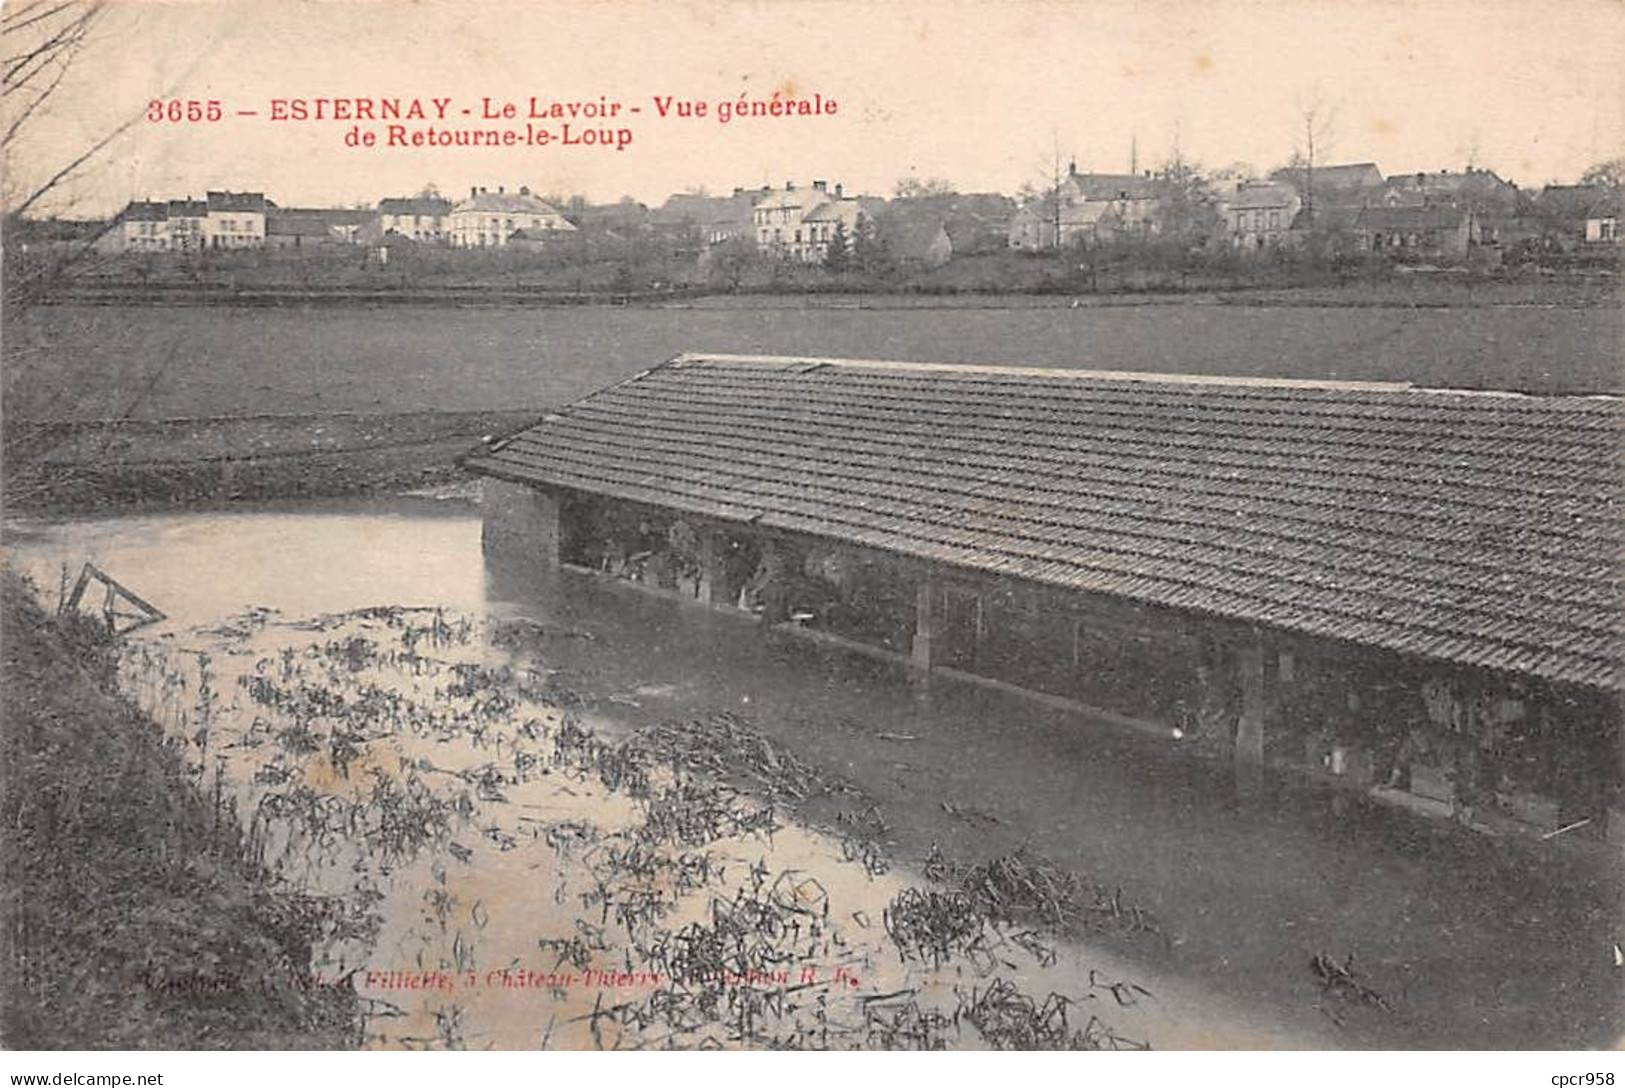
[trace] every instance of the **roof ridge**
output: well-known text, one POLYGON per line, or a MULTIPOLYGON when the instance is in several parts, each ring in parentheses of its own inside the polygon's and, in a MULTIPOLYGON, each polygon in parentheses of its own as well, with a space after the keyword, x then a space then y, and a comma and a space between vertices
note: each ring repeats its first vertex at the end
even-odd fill
POLYGON ((1621 400, 1619 393, 1564 393, 1544 394, 1519 391, 1423 386, 1405 380, 1391 382, 1133 371, 1035 366, 1016 364, 984 364, 807 356, 792 356, 697 352, 683 352, 669 359, 662 365, 677 368, 701 364, 764 365, 803 369, 832 367, 853 369, 1000 375, 1155 384, 1338 391, 1403 393, 1526 399, 1547 401, 1564 399, 1621 400))

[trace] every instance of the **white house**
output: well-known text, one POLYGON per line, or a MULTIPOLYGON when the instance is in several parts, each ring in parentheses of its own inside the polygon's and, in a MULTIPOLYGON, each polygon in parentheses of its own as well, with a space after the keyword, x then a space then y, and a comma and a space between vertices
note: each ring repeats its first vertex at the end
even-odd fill
POLYGON ((189 197, 182 200, 170 200, 167 205, 167 223, 171 249, 190 251, 200 250, 207 245, 208 206, 206 201, 194 200, 189 197))
POLYGON ((1044 250, 1060 246, 1150 237, 1161 230, 1156 179, 1147 174, 1079 173, 1074 163, 1057 190, 1030 202, 1009 221, 1007 245, 1016 250, 1044 250))
POLYGON ((212 249, 263 247, 266 237, 266 211, 269 203, 262 193, 218 191, 209 191, 206 197, 206 215, 204 221, 204 235, 207 247, 212 249))
POLYGON ((504 247, 516 232, 521 231, 531 238, 553 232, 573 232, 576 228, 555 208, 531 193, 528 187, 522 186, 515 194, 507 194, 501 186, 494 194, 482 187, 471 189, 469 197, 455 206, 447 218, 447 233, 453 246, 465 248, 504 247))
POLYGON ((378 202, 378 233, 382 235, 392 232, 417 241, 446 241, 449 235, 449 222, 453 206, 450 200, 435 195, 403 198, 385 198, 378 202))
POLYGON ((838 236, 844 236, 849 250, 855 247, 858 234, 865 220, 874 224, 885 210, 885 201, 870 197, 844 197, 841 186, 837 185, 832 196, 803 217, 801 227, 805 241, 795 254, 800 259, 810 262, 822 261, 828 254, 831 242, 838 236))
MULTIPOLYGON (((784 190, 773 192, 756 203, 753 209, 753 221, 758 251, 804 261, 819 260, 819 249, 805 220, 831 200, 825 181, 813 181, 811 189, 800 189, 792 182, 787 182, 784 190)), ((837 185, 837 197, 841 191, 837 185)))
POLYGON ((132 201, 118 216, 113 227, 104 233, 96 244, 98 249, 113 252, 148 252, 169 250, 171 244, 166 202, 132 201))

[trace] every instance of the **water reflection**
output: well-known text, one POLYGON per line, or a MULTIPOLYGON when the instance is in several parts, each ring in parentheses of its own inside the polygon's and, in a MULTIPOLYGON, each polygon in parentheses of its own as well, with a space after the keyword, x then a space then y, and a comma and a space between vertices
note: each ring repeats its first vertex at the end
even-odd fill
MULTIPOLYGON (((954 857, 980 861, 1025 846, 1107 881, 1168 925, 1171 949, 1100 949, 1179 997, 1186 1024, 1159 1045, 1262 1044, 1604 1047, 1619 1039, 1625 1002, 1611 947, 1620 939, 1621 886, 1617 861, 1570 851, 1531 856, 1483 839, 1466 839, 1262 776, 1244 799, 1226 766, 1194 763, 1171 750, 995 691, 935 685, 924 698, 894 666, 764 634, 753 624, 567 573, 540 572, 532 562, 483 559, 478 511, 466 503, 389 499, 6 526, 7 553, 52 598, 62 570, 92 560, 170 615, 153 637, 214 623, 258 604, 291 619, 381 605, 442 606, 450 613, 531 618, 548 631, 544 665, 554 683, 582 696, 583 720, 609 734, 721 709, 737 712, 811 765, 844 774, 878 801, 895 856, 908 865, 938 846, 954 857), (1394 1013, 1338 1024, 1322 1013, 1324 990, 1309 964, 1322 954, 1341 964, 1348 953, 1394 1005, 1394 1013)), ((480 856, 487 869, 477 896, 460 889, 446 911, 481 912, 513 948, 536 939, 506 912, 529 910, 519 890, 537 874, 493 839, 480 856)), ((505 1045, 537 1045, 546 1026, 529 1019, 506 1035, 479 1018, 450 1024, 425 1007, 405 1035, 446 1038, 482 1022, 505 1045)), ((416 888, 413 917, 393 919, 396 949, 438 927, 425 888, 416 888)), ((351 781, 365 781, 366 763, 355 764, 351 781)), ((604 822, 615 807, 597 795, 604 822)), ((582 1039, 561 1031, 552 1046, 582 1039)))

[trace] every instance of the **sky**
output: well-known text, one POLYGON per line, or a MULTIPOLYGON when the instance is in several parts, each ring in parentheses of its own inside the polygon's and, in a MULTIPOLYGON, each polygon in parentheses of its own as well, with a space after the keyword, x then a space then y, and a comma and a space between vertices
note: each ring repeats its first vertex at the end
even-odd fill
MULTIPOLYGON (((1081 170, 1151 169, 1175 153, 1213 169, 1241 162, 1263 171, 1284 163, 1301 141, 1304 106, 1317 100, 1331 119, 1317 157, 1324 161, 1376 161, 1386 174, 1480 165, 1526 187, 1575 178, 1592 163, 1625 154, 1625 0, 1153 0, 845 3, 841 0, 488 2, 465 0, 114 0, 60 86, 9 147, 5 197, 9 208, 84 148, 131 119, 141 117, 85 169, 34 207, 35 214, 107 215, 134 199, 197 195, 214 188, 262 191, 283 206, 346 206, 417 192, 430 183, 454 197, 477 185, 659 203, 674 191, 824 180, 853 192, 889 194, 900 177, 944 177, 962 191, 1014 191, 1073 159, 1081 170), (534 122, 552 133, 547 147, 346 147, 353 121, 272 121, 273 99, 451 98, 449 124, 409 122, 406 128, 525 129, 530 97, 546 102, 608 99, 622 103, 618 120, 571 126, 631 131, 627 146, 563 145, 560 119, 534 122), (834 115, 718 119, 717 103, 773 95, 836 101, 834 115), (220 100, 221 121, 193 123, 144 120, 151 99, 220 100), (655 99, 705 101, 707 117, 659 117, 655 99), (484 123, 477 118, 484 98, 516 104, 518 118, 484 123)), ((361 123, 383 144, 383 124, 361 123)))

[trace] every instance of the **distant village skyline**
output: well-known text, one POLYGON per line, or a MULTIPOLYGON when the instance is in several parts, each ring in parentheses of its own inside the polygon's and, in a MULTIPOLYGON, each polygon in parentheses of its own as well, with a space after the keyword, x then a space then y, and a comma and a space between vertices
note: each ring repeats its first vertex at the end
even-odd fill
POLYGON ((38 208, 37 213, 109 217, 130 201, 222 189, 264 191, 285 205, 352 205, 420 191, 431 180, 448 196, 499 183, 611 202, 627 195, 652 207, 673 192, 841 179, 850 191, 889 195, 899 178, 945 178, 961 191, 1015 193, 1073 158, 1085 172, 1155 168, 1175 153, 1212 171, 1243 161, 1263 174, 1285 163, 1302 142, 1305 110, 1318 103, 1322 161, 1378 163, 1386 174, 1483 166, 1527 189, 1577 179, 1587 167, 1625 152, 1625 7, 1607 0, 1573 0, 1555 20, 1544 5, 1506 0, 1430 3, 1402 0, 1333 5, 1309 0, 1058 4, 898 3, 879 13, 857 4, 673 5, 473 4, 161 5, 115 0, 61 85, 7 156, 14 190, 25 190, 157 99, 221 100, 226 115, 217 123, 136 122, 38 208), (273 98, 377 95, 438 97, 475 110, 488 98, 610 99, 641 107, 632 144, 619 151, 594 147, 347 148, 344 123, 276 123, 267 116, 273 98), (712 103, 777 92, 786 97, 822 95, 841 104, 831 117, 658 119, 652 98, 669 95, 712 103), (626 28, 662 49, 629 47, 626 28))
MULTIPOLYGON (((631 201, 654 211, 678 196, 725 197, 742 193, 761 194, 785 190, 787 185, 810 189, 816 186, 842 186, 851 197, 872 197, 885 200, 898 199, 897 188, 905 179, 927 187, 946 182, 954 195, 997 194, 1019 201, 1021 189, 1009 191, 969 188, 939 175, 912 174, 901 177, 884 191, 869 192, 853 189, 840 180, 810 176, 750 185, 709 186, 701 184, 680 185, 649 201, 626 193, 618 195, 550 192, 519 181, 510 184, 501 180, 467 186, 461 192, 430 179, 413 191, 380 193, 369 199, 287 201, 265 188, 248 185, 193 187, 184 191, 150 193, 131 198, 107 214, 85 218, 112 219, 133 205, 201 200, 211 193, 254 193, 287 212, 314 209, 349 210, 377 210, 382 203, 425 196, 440 197, 454 207, 476 192, 508 190, 530 194, 568 213, 576 201, 585 201, 587 207, 600 208, 631 201)), ((1410 171, 1390 171, 1372 159, 1355 158, 1317 163, 1316 172, 1359 166, 1375 166, 1386 179, 1470 173, 1473 168, 1516 185, 1488 164, 1410 171)), ((1215 168, 1203 163, 1186 163, 1208 181, 1243 164, 1254 169, 1251 181, 1266 182, 1273 176, 1303 169, 1284 161, 1268 167, 1232 162, 1215 168)), ((1128 169, 1090 169, 1069 159, 1062 163, 1062 176, 1128 176, 1128 169)), ((1534 196, 1543 188, 1579 185, 1580 177, 1554 179, 1534 186, 1519 186, 1534 196)), ((1141 164, 1137 174, 1150 177, 1161 176, 1163 163, 1153 166, 1141 164)), ((910 192, 904 196, 932 195, 926 192, 910 192)), ((1034 178, 1034 186, 1046 179, 1034 178)))
MULTIPOLYGON (((69 205, 47 204, 35 215, 59 215, 64 218, 111 218, 132 202, 201 198, 209 191, 257 191, 285 207, 372 208, 382 199, 420 195, 430 189, 455 203, 473 189, 503 185, 516 190, 523 186, 549 198, 582 198, 597 206, 632 200, 654 209, 674 194, 726 196, 738 189, 783 189, 787 183, 808 186, 819 180, 839 181, 854 193, 890 199, 900 184, 909 181, 925 184, 946 181, 957 193, 1001 193, 1015 198, 1025 189, 1041 189, 1050 179, 1039 170, 1008 188, 971 184, 944 171, 909 168, 870 189, 845 183, 836 172, 818 169, 816 164, 799 172, 762 170, 755 179, 678 179, 663 190, 657 187, 641 193, 615 190, 612 184, 595 192, 552 188, 535 180, 548 172, 471 176, 465 167, 456 171, 456 178, 471 177, 466 184, 454 184, 435 177, 425 177, 419 184, 369 194, 328 192, 318 183, 300 180, 287 186, 300 199, 280 199, 271 186, 216 170, 207 183, 199 181, 160 191, 133 193, 109 205, 92 196, 75 197, 69 205)), ((1087 161, 1062 149, 1060 159, 1062 175, 1074 166, 1079 174, 1157 173, 1178 154, 1181 162, 1205 176, 1231 175, 1237 168, 1248 168, 1259 180, 1292 163, 1293 151, 1263 162, 1234 158, 1209 161, 1192 157, 1181 148, 1147 158, 1149 152, 1131 145, 1120 163, 1087 161)), ((1369 155, 1332 155, 1319 165, 1375 164, 1387 178, 1417 173, 1466 172, 1470 167, 1489 171, 1508 182, 1533 193, 1548 185, 1575 184, 1592 167, 1625 156, 1624 147, 1618 153, 1583 162, 1572 174, 1525 181, 1483 159, 1418 165, 1398 170, 1369 155)))

